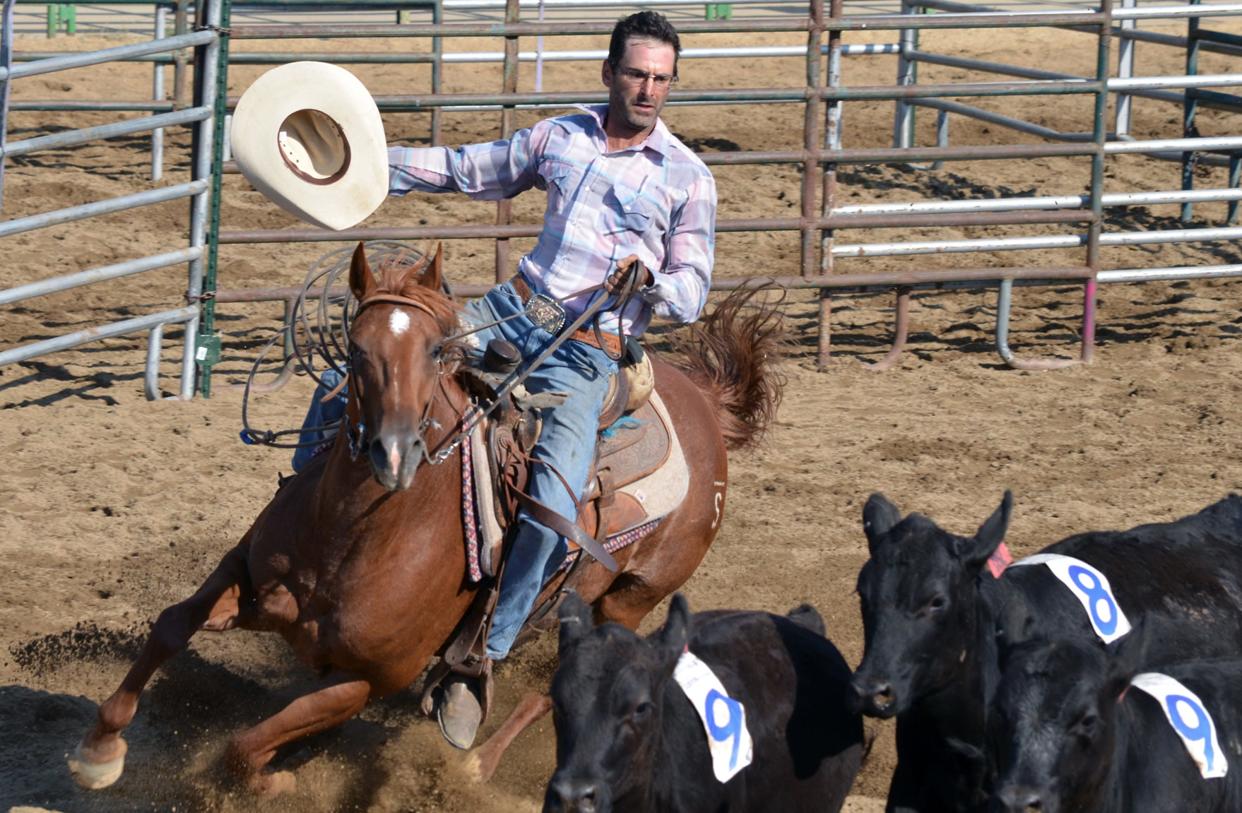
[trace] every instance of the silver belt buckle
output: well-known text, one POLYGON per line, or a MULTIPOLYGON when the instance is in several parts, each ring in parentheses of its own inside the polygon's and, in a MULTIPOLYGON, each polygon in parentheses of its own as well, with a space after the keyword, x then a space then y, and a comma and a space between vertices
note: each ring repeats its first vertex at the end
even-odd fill
POLYGON ((524 312, 534 324, 552 334, 558 334, 565 324, 566 314, 563 305, 545 294, 535 294, 529 299, 524 308, 524 312))

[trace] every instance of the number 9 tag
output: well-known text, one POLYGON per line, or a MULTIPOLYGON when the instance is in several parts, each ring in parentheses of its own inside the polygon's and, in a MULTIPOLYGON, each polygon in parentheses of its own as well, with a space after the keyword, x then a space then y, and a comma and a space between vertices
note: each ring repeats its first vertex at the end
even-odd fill
POLYGON ((681 656, 674 670, 674 677, 698 713, 704 725, 715 776, 723 784, 753 761, 753 744, 746 725, 745 709, 741 703, 728 695, 723 685, 707 665, 687 650, 681 656))
POLYGON ((1226 758, 1220 747, 1214 722, 1199 697, 1183 684, 1170 676, 1159 673, 1145 673, 1134 676, 1130 684, 1154 697, 1160 704, 1162 711, 1204 778, 1217 778, 1226 776, 1228 767, 1226 758))
POLYGON ((1068 587, 1082 605, 1095 632, 1106 643, 1111 643, 1127 634, 1131 627, 1113 594, 1107 577, 1092 565, 1072 557, 1056 554, 1037 554, 1018 561, 1010 566, 1045 564, 1054 576, 1068 587))

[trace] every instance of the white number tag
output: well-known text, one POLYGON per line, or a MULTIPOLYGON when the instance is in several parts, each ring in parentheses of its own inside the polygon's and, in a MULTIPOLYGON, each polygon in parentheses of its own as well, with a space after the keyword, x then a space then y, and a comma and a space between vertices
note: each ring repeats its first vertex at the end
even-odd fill
POLYGON ((1226 757, 1219 744, 1214 722, 1199 697, 1193 692, 1174 678, 1160 673, 1145 673, 1134 676, 1131 685, 1149 694, 1159 702, 1168 721, 1197 765, 1202 778, 1217 778, 1226 776, 1228 767, 1226 757))
POLYGON ((1132 627, 1114 597, 1107 577, 1092 565, 1072 557, 1055 554, 1037 554, 1015 562, 1011 567, 1041 564, 1046 565, 1056 578, 1066 585, 1078 599, 1086 611, 1094 631, 1106 643, 1110 643, 1126 635, 1132 627))
POLYGON ((687 650, 681 656, 675 668, 674 676, 702 719, 707 736, 715 777, 723 784, 753 761, 753 743, 745 723, 745 709, 739 701, 729 697, 724 687, 708 666, 687 650))

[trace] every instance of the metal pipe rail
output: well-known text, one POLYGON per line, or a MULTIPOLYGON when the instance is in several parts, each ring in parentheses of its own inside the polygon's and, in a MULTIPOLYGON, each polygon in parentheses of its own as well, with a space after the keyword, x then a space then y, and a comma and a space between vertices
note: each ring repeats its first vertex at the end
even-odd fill
POLYGON ((5 350, 0 352, 0 366, 24 361, 53 352, 68 349, 103 339, 117 337, 170 323, 179 324, 197 320, 199 308, 196 304, 111 323, 5 350))
MULTIPOLYGON (((893 213, 797 218, 758 218, 717 220, 717 233, 767 231, 790 231, 862 228, 896 228, 950 226, 1025 225, 1040 223, 1073 223, 1090 221, 1094 216, 1089 212, 1077 209, 1046 212, 989 213, 985 212, 918 215, 893 213)), ((221 245, 232 244, 314 242, 349 242, 373 240, 439 240, 488 238, 509 239, 539 236, 542 224, 478 224, 474 225, 354 228, 336 231, 324 229, 268 229, 221 231, 218 238, 221 245)))
POLYGON ((202 46, 215 41, 218 35, 213 31, 207 30, 135 44, 115 47, 98 51, 75 53, 26 63, 8 68, 0 67, 0 80, 32 76, 124 60, 131 57, 177 50, 188 47, 202 46))
MULTIPOLYGON (((230 55, 230 64, 278 65, 301 60, 330 62, 336 64, 433 64, 437 59, 433 53, 390 54, 386 53, 296 52, 241 52, 230 55)), ((730 58, 773 58, 806 57, 805 46, 759 46, 755 47, 685 48, 679 53, 679 60, 730 58)), ((607 57, 607 49, 598 50, 520 51, 518 57, 520 62, 551 62, 600 61, 607 57)), ((444 53, 438 60, 446 64, 470 64, 503 63, 505 53, 496 51, 444 53)), ((843 47, 843 54, 853 56, 891 54, 897 53, 898 47, 892 44, 859 44, 843 47)), ((175 58, 165 53, 128 58, 124 61, 172 64, 175 58)), ((31 61, 56 57, 58 52, 23 52, 14 54, 14 61, 31 61)), ((827 48, 822 48, 820 53, 827 53, 827 48)))
MULTIPOLYGON (((449 23, 433 24, 414 23, 395 27, 383 24, 362 23, 350 24, 254 24, 233 26, 229 31, 233 39, 383 38, 418 37, 555 36, 609 35, 614 22, 598 22, 449 23)), ((863 15, 825 18, 820 30, 858 31, 928 29, 1036 27, 1067 25, 1098 25, 1105 20, 1101 13, 1088 11, 1066 12, 989 12, 912 17, 899 14, 863 15)), ((815 27, 808 18, 785 20, 721 20, 680 22, 677 27, 680 34, 810 32, 815 27)), ((1242 5, 1238 5, 1237 14, 1242 14, 1242 5)), ((1167 16, 1182 16, 1171 11, 1167 16)), ((1202 7, 1219 9, 1223 6, 1202 7)))
POLYGON ((63 209, 0 222, 0 238, 34 230, 118 212, 143 206, 199 195, 207 190, 207 181, 199 180, 122 196, 63 209))
POLYGON ((35 282, 0 291, 0 305, 5 305, 38 296, 55 293, 98 282, 136 274, 193 261, 201 256, 202 248, 191 248, 100 267, 58 277, 35 282))
POLYGON ((71 130, 14 142, 9 142, 0 147, 0 159, 23 155, 40 150, 64 147, 172 126, 202 121, 213 115, 209 107, 196 107, 170 113, 77 130, 71 130))

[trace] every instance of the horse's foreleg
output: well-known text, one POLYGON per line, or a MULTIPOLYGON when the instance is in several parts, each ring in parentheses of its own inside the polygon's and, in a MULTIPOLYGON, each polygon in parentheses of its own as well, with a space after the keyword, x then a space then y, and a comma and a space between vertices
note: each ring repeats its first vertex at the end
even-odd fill
POLYGON ((330 673, 327 678, 331 685, 299 698, 278 713, 259 724, 235 736, 229 746, 228 759, 231 768, 242 776, 251 790, 266 797, 293 790, 296 781, 290 772, 264 772, 279 747, 292 741, 339 725, 359 713, 365 705, 371 693, 371 686, 367 681, 342 673, 330 673))
POLYGON ((243 584, 248 586, 247 549, 243 543, 230 551, 195 594, 188 599, 164 610, 157 619, 139 656, 114 694, 100 706, 95 726, 84 738, 69 760, 69 768, 78 784, 89 789, 99 789, 113 784, 122 774, 127 746, 119 733, 131 722, 137 711, 139 696, 149 679, 162 663, 185 648, 193 634, 200 628, 223 630, 234 626, 239 614, 239 602, 243 584))
POLYGON ((504 753, 519 734, 551 710, 551 700, 547 694, 531 692, 525 695, 505 721, 487 741, 472 751, 467 760, 466 771, 475 781, 486 782, 492 777, 504 753))

